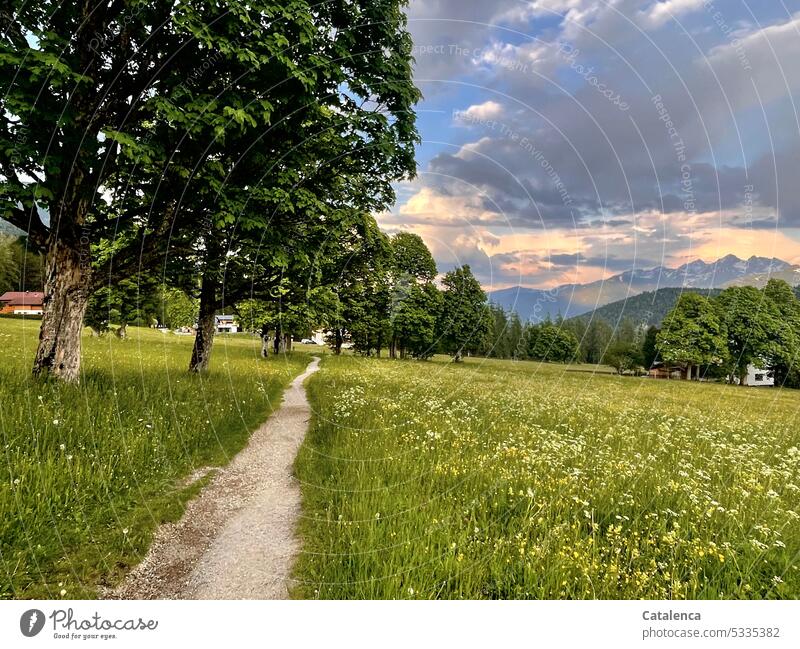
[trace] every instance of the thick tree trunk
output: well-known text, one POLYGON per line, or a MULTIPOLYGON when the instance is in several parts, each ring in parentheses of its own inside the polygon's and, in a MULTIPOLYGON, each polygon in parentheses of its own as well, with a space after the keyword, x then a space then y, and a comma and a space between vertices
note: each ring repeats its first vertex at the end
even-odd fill
POLYGON ((282 353, 286 351, 285 349, 286 337, 280 330, 276 330, 275 335, 273 342, 273 350, 275 354, 282 353))
POLYGON ((127 323, 122 323, 118 329, 116 331, 116 336, 121 339, 125 339, 127 336, 127 323))
POLYGON ((263 325, 261 331, 261 339, 262 343, 261 350, 261 355, 263 358, 267 358, 269 354, 269 341, 270 343, 269 331, 266 325, 263 325))
POLYGON ((335 332, 334 353, 340 356, 343 342, 343 337, 341 329, 337 328, 336 327, 335 332))
POLYGON ((84 316, 88 301, 91 269, 88 246, 70 245, 63 240, 55 239, 50 245, 47 253, 43 313, 38 346, 33 368, 34 375, 49 374, 68 382, 78 382, 80 377, 81 337, 84 316))
POLYGON ((215 328, 216 294, 216 282, 205 274, 202 279, 198 324, 189 370, 196 373, 203 372, 208 370, 213 343, 215 328))

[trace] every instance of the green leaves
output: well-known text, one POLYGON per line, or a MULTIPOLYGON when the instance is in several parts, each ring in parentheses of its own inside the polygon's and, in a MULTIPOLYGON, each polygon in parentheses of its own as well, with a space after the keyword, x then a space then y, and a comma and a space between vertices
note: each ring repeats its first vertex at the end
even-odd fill
POLYGON ((716 307, 709 299, 695 293, 684 293, 679 299, 675 307, 667 316, 657 337, 659 351, 664 361, 668 363, 710 364, 723 362, 728 356, 727 345, 727 330, 720 313, 716 307))
MULTIPOLYGON (((251 295, 267 298, 281 275, 291 274, 293 307, 303 298, 302 287, 313 289, 322 274, 323 255, 335 256, 327 243, 347 237, 366 213, 386 209, 394 197, 392 182, 414 174, 413 148, 417 138, 413 105, 419 95, 412 81, 407 37, 398 0, 384 0, 378 9, 368 0, 318 4, 305 0, 153 3, 139 2, 112 3, 101 10, 43 0, 34 8, 20 0, 12 0, 9 10, 15 21, 0 39, 0 77, 10 80, 5 90, 5 128, 0 129, 0 174, 6 178, 0 210, 23 229, 40 206, 58 220, 58 236, 75 249, 87 238, 96 273, 107 273, 104 282, 161 266, 173 282, 190 288, 199 272, 225 282, 225 300, 232 301, 251 295), (33 45, 22 47, 18 34, 33 35, 33 45)), ((41 221, 31 227, 43 245, 49 237, 49 228, 41 221)))
POLYGON ((479 348, 489 327, 489 314, 486 304, 486 295, 467 264, 447 273, 441 282, 444 287, 442 308, 439 325, 439 330, 443 348, 458 360, 464 351, 472 351, 479 348))
POLYGON ((743 381, 749 365, 771 370, 776 374, 779 384, 788 379, 800 350, 800 303, 787 283, 772 279, 763 290, 748 286, 727 288, 716 299, 709 299, 693 293, 683 293, 674 309, 665 318, 662 329, 656 336, 656 347, 665 363, 684 363, 719 366, 743 381))
POLYGON ((230 118, 240 126, 247 124, 251 126, 256 126, 257 122, 255 118, 248 114, 244 109, 230 106, 225 106, 223 109, 223 115, 230 118))

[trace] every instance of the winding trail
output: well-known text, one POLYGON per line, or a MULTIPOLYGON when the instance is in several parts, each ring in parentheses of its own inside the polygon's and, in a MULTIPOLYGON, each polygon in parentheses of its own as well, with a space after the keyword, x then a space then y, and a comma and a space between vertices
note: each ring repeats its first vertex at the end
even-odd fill
POLYGON ((145 558, 109 596, 113 598, 136 599, 284 599, 289 596, 288 585, 292 564, 300 546, 294 532, 300 513, 301 499, 299 483, 293 475, 293 461, 307 431, 311 412, 303 384, 305 379, 318 370, 320 358, 315 356, 304 372, 293 380, 279 407, 262 426, 253 433, 247 446, 188 503, 184 515, 178 522, 161 525, 145 558))

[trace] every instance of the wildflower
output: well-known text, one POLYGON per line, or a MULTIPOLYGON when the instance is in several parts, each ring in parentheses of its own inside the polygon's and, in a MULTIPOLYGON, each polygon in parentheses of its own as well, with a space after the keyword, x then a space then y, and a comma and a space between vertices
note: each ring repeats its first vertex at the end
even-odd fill
POLYGON ((59 447, 61 451, 65 451, 66 447, 66 445, 62 443, 59 447))

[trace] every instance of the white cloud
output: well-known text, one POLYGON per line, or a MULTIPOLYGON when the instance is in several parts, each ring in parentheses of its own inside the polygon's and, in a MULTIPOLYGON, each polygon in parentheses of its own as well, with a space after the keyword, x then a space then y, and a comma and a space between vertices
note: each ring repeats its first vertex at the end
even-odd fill
POLYGON ((504 111, 503 106, 499 103, 493 100, 489 100, 480 104, 475 104, 470 106, 465 110, 456 112, 456 120, 460 122, 484 122, 488 120, 492 120, 500 118, 504 111))
POLYGON ((652 28, 657 28, 662 26, 670 20, 695 11, 703 7, 705 0, 664 0, 655 2, 646 10, 640 13, 643 25, 652 28))

